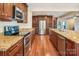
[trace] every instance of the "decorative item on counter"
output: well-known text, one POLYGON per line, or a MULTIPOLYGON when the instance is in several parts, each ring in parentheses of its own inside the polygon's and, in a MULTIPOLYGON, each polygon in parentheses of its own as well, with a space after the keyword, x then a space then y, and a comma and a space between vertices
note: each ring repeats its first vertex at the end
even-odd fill
POLYGON ((14 35, 20 34, 19 33, 19 26, 4 26, 4 35, 11 35, 9 36, 14 35))

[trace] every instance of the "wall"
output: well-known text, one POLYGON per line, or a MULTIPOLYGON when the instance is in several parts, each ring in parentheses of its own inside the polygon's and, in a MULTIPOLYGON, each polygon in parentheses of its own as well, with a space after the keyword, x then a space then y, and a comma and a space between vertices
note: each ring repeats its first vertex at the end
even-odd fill
POLYGON ((17 23, 16 21, 8 22, 4 22, 0 21, 0 32, 4 32, 3 31, 4 26, 9 25, 19 25, 20 28, 32 28, 32 12, 30 7, 28 5, 28 22, 26 23, 17 23))
POLYGON ((67 20, 68 26, 67 28, 71 30, 73 30, 74 29, 75 19, 72 18, 72 19, 67 20))
MULTIPOLYGON (((72 30, 73 30, 74 27, 74 31, 79 32, 79 18, 78 16, 75 20, 74 18, 69 19, 59 18, 57 21, 57 25, 59 21, 62 22, 63 22, 63 19, 65 21, 66 19, 67 25, 67 29, 72 30)), ((60 28, 58 24, 57 27, 58 28, 60 28)))
POLYGON ((79 17, 78 17, 75 22, 75 31, 79 32, 79 17))

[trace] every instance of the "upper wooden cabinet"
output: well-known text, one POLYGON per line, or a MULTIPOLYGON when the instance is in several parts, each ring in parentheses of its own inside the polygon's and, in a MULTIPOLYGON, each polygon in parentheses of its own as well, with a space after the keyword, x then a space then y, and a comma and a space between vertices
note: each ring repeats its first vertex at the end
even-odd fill
POLYGON ((1 21, 7 21, 12 20, 9 18, 12 18, 13 14, 12 16, 13 8, 13 4, 11 3, 0 3, 0 17, 1 21))
POLYGON ((3 3, 0 3, 0 16, 3 12, 3 3))
MULTIPOLYGON (((14 10, 17 10, 13 8, 15 7, 13 6, 20 8, 18 9, 22 10, 23 16, 23 22, 21 23, 27 23, 27 14, 28 8, 27 4, 23 3, 0 3, 0 21, 8 21, 13 20, 10 18, 13 18, 15 13, 14 10)), ((16 21, 17 21, 17 20, 16 19, 16 21)))
POLYGON ((13 15, 13 4, 11 3, 4 3, 4 14, 7 16, 12 17, 13 15))

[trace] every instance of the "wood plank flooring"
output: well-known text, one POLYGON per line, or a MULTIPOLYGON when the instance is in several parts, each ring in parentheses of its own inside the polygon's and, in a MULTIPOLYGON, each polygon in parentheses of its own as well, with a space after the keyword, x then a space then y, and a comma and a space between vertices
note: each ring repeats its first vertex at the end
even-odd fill
POLYGON ((49 35, 36 35, 31 48, 29 54, 29 56, 57 56, 58 54, 58 53, 51 43, 49 39, 49 35))

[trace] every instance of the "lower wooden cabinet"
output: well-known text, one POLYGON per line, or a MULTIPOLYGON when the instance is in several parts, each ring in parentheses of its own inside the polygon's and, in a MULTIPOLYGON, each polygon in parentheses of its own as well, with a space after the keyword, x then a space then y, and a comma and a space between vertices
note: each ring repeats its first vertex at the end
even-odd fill
POLYGON ((59 55, 64 56, 79 56, 79 44, 74 42, 67 38, 51 30, 49 31, 50 39, 50 40, 53 45, 57 50, 59 53, 59 55))
POLYGON ((58 49, 57 47, 58 50, 60 55, 65 56, 66 54, 65 42, 65 38, 59 35, 57 35, 58 37, 58 49))
POLYGON ((0 55, 3 56, 23 56, 23 39, 22 39, 8 49, 7 51, 0 51, 0 55))
POLYGON ((23 39, 18 42, 8 50, 6 51, 8 52, 6 52, 8 56, 23 56, 23 39))
POLYGON ((16 43, 10 47, 7 51, 0 51, 0 56, 28 56, 31 48, 32 46, 32 44, 35 38, 35 30, 32 31, 27 35, 24 36, 23 39, 21 39, 16 43))
POLYGON ((73 42, 69 40, 66 40, 66 55, 69 56, 67 55, 72 56, 76 56, 77 55, 76 52, 76 44, 73 42))
POLYGON ((58 40, 55 32, 51 31, 49 31, 49 34, 51 42, 57 50, 58 47, 58 40))

